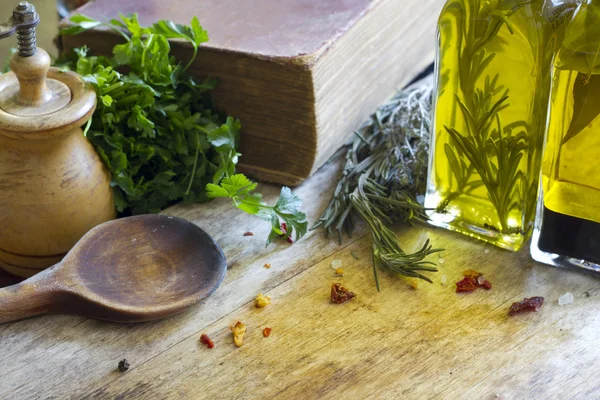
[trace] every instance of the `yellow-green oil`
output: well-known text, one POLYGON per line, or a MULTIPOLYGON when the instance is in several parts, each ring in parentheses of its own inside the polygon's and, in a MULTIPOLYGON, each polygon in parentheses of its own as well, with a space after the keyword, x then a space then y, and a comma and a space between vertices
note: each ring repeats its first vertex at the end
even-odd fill
POLYGON ((511 250, 519 250, 532 232, 537 195, 542 151, 550 90, 551 63, 566 6, 542 1, 449 0, 441 13, 438 24, 439 47, 437 57, 434 126, 425 206, 431 210, 430 217, 433 224, 463 233, 511 250))
POLYGON ((547 140, 542 167, 542 183, 544 206, 555 212, 600 223, 600 75, 593 75, 589 79, 585 73, 569 70, 556 69, 555 73, 547 140), (578 92, 577 87, 589 86, 589 90, 596 90, 596 93, 590 93, 579 101, 596 102, 596 117, 588 117, 591 121, 573 137, 567 138, 567 133, 573 123, 575 96, 578 92))
POLYGON ((532 255, 536 260, 555 265, 575 266, 600 271, 600 32, 597 27, 600 20, 600 0, 586 0, 581 3, 566 27, 565 36, 554 62, 552 90, 545 149, 542 164, 542 189, 532 250, 532 255))

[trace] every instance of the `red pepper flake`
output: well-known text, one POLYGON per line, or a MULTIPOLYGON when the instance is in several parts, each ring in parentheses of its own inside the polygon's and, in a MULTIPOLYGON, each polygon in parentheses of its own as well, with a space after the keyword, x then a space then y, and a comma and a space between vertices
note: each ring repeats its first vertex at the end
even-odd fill
POLYGON ((464 277, 465 278, 455 284, 457 287, 456 292, 470 292, 476 290, 477 286, 488 290, 492 288, 491 282, 486 279, 483 274, 474 270, 470 269, 463 272, 464 277))
POLYGON ((482 276, 479 276, 477 279, 477 283, 479 287, 483 287, 484 289, 489 290, 493 287, 492 286, 491 282, 486 279, 482 276))
POLYGON ((246 232, 242 235, 245 236, 254 236, 253 232, 247 231, 249 232, 246 232))
POLYGON ((470 292, 476 290, 478 286, 477 282, 474 278, 470 277, 466 277, 460 281, 456 282, 456 292, 470 292))
POLYGON ((208 335, 204 334, 202 334, 200 338, 200 342, 207 345, 208 348, 210 349, 214 348, 214 342, 210 339, 208 335))
POLYGON ((463 276, 466 277, 477 279, 483 275, 481 273, 471 269, 463 271, 463 276))
MULTIPOLYGON (((282 224, 281 222, 281 229, 283 233, 281 236, 285 236, 287 233, 287 225, 284 221, 282 224)), ((286 239, 288 242, 293 244, 293 241, 291 237, 287 237, 287 239, 286 239)))
POLYGON ((272 329, 267 327, 263 329, 263 336, 266 338, 270 336, 271 334, 272 329))
POLYGON ((544 297, 533 297, 529 298, 524 298, 523 301, 513 303, 510 308, 509 313, 512 316, 525 311, 538 311, 542 306, 544 301, 544 297))
POLYGON ((347 289, 342 287, 340 283, 332 283, 331 290, 331 302, 333 303, 340 304, 344 303, 348 301, 356 295, 347 289))

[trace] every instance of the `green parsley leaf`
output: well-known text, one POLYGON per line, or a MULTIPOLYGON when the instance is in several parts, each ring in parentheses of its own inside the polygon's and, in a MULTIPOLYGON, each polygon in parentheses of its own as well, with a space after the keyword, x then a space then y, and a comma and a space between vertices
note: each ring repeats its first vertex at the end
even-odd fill
POLYGON ((287 188, 283 188, 278 203, 272 207, 263 203, 261 194, 253 192, 257 185, 242 174, 236 174, 235 169, 240 155, 237 151, 241 127, 240 121, 230 117, 225 118, 211 109, 210 91, 215 88, 217 80, 209 78, 202 80, 185 73, 197 55, 198 46, 208 40, 208 35, 195 16, 189 26, 177 24, 170 21, 159 21, 148 27, 140 25, 137 13, 103 23, 81 15, 71 17, 72 25, 64 30, 62 34, 76 34, 101 25, 112 29, 123 37, 123 43, 113 47, 113 57, 90 56, 86 46, 75 50, 74 58, 66 61, 61 67, 75 69, 95 90, 98 97, 97 108, 86 130, 86 135, 111 173, 111 186, 114 190, 116 207, 121 216, 157 212, 180 200, 202 202, 219 197, 232 199, 233 204, 241 210, 270 222, 271 228, 268 243, 277 237, 290 237, 294 232, 297 240, 306 233, 306 217, 300 210, 301 201, 287 188), (172 55, 169 39, 187 40, 194 48, 194 54, 184 68, 172 55), (285 234, 281 224, 286 224, 285 234))
POLYGON ((229 116, 226 123, 212 130, 208 133, 207 137, 210 143, 221 151, 234 149, 237 145, 239 134, 241 127, 239 120, 234 120, 229 116))
POLYGON ((191 24, 191 28, 193 32, 193 37, 194 43, 198 46, 203 43, 208 42, 209 39, 207 31, 203 29, 197 17, 195 15, 192 19, 191 24))
POLYGON ((69 27, 62 29, 60 33, 69 35, 78 34, 87 30, 92 29, 103 24, 99 21, 94 20, 83 15, 77 14, 72 17, 71 20, 74 24, 69 27))
POLYGON ((228 190, 220 186, 215 184, 209 183, 206 188, 208 197, 213 198, 228 198, 229 194, 228 190))
POLYGON ((207 185, 207 195, 211 198, 231 198, 235 206, 246 213, 257 216, 271 223, 271 231, 267 240, 267 246, 274 240, 279 237, 286 239, 294 236, 295 231, 296 241, 306 234, 308 226, 306 216, 301 210, 301 201, 288 187, 283 187, 281 191, 280 197, 275 206, 271 207, 262 202, 262 195, 251 192, 256 189, 257 184, 251 181, 242 174, 235 174, 235 175, 224 177, 219 185, 211 183, 207 185), (285 230, 281 228, 285 225, 285 230))
POLYGON ((306 215, 300 211, 302 201, 287 187, 282 187, 280 197, 274 208, 274 211, 278 217, 282 219, 286 225, 287 229, 285 236, 285 238, 291 237, 294 231, 296 232, 296 238, 301 237, 305 235, 307 231, 307 224, 306 215))
POLYGON ((250 181, 247 177, 242 174, 235 174, 231 176, 223 178, 219 186, 212 184, 211 183, 210 188, 219 187, 219 191, 214 190, 213 192, 216 193, 225 194, 223 195, 216 195, 211 197, 226 197, 233 198, 247 195, 256 188, 257 184, 250 181))

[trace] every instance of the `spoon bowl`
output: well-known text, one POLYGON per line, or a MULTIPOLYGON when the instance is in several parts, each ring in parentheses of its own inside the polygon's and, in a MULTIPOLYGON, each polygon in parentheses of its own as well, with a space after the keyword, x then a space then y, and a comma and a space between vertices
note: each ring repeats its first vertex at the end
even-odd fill
POLYGON ((176 217, 161 215, 142 215, 107 222, 92 229, 76 244, 60 263, 19 284, 0 290, 0 323, 46 313, 67 313, 120 322, 138 322, 159 319, 179 313, 194 305, 214 292, 224 278, 226 271, 226 260, 220 248, 208 234, 194 224, 176 217))

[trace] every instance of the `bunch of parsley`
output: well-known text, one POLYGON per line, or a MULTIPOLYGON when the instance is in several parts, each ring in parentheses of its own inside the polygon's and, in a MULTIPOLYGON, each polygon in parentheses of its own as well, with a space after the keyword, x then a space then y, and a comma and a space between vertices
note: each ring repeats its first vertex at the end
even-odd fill
POLYGON ((63 34, 76 34, 102 25, 114 30, 123 37, 125 42, 114 47, 112 57, 89 56, 87 47, 75 49, 75 58, 62 66, 76 71, 95 89, 98 99, 96 111, 84 131, 111 173, 111 185, 114 189, 116 207, 121 216, 157 212, 178 201, 204 202, 217 197, 231 198, 237 208, 270 222, 272 228, 267 243, 280 236, 288 239, 294 234, 297 240, 307 232, 306 215, 300 211, 301 201, 286 187, 282 188, 280 199, 275 206, 268 206, 261 201, 261 195, 253 192, 257 185, 241 174, 235 174, 235 167, 240 156, 236 149, 239 141, 240 122, 231 117, 225 118, 213 110, 209 92, 218 83, 213 79, 198 80, 185 72, 197 56, 198 47, 209 38, 195 16, 189 26, 160 21, 146 28, 139 24, 137 15, 123 16, 105 23, 80 15, 71 17, 72 25, 62 31, 63 34), (169 39, 178 39, 188 41, 193 49, 193 56, 184 67, 171 55, 169 39))

